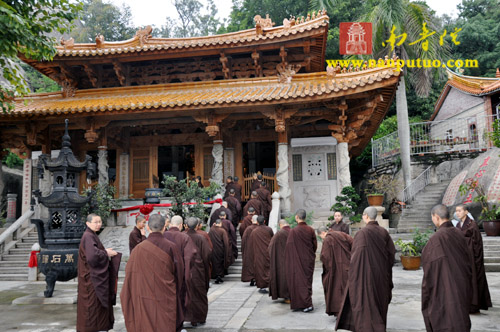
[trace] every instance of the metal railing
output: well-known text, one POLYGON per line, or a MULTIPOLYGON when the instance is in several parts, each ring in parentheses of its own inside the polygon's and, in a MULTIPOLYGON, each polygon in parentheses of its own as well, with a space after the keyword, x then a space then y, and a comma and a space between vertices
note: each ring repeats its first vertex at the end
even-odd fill
MULTIPOLYGON (((410 123, 410 152, 412 156, 424 156, 430 154, 467 153, 481 151, 485 151, 492 147, 486 135, 491 132, 493 121, 497 119, 497 115, 487 116, 483 114, 477 114, 473 116, 426 122, 410 123)), ((397 131, 378 139, 372 141, 372 166, 375 167, 389 163, 399 156, 400 143, 397 131)))
POLYGON ((24 222, 28 220, 33 216, 34 212, 35 211, 30 210, 23 215, 18 219, 1 234, 0 235, 0 255, 3 255, 7 242, 17 240, 20 229, 24 222))
POLYGON ((411 202, 417 194, 427 186, 430 182, 430 171, 432 166, 430 166, 426 169, 416 178, 404 189, 402 194, 404 203, 408 203, 411 202))

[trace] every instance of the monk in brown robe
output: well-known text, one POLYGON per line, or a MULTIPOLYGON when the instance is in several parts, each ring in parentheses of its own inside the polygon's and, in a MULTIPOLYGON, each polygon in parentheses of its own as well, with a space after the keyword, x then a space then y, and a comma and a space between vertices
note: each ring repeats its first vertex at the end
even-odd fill
POLYGON ((191 270, 192 274, 191 279, 191 284, 188 288, 190 291, 190 303, 188 307, 185 319, 191 322, 192 326, 205 323, 208 311, 208 302, 207 293, 209 288, 210 272, 210 263, 212 251, 205 237, 199 234, 195 230, 198 224, 198 220, 194 216, 186 219, 187 228, 188 226, 187 234, 195 245, 197 249, 193 267, 191 270))
POLYGON ((226 201, 223 201, 220 207, 213 212, 210 218, 210 227, 212 226, 215 221, 216 220, 220 218, 220 213, 223 212, 226 214, 226 219, 231 220, 232 218, 232 214, 230 210, 226 201))
POLYGON ((184 277, 184 268, 181 254, 174 243, 164 238, 162 234, 166 227, 165 220, 160 214, 154 214, 149 219, 148 227, 150 234, 147 239, 137 246, 131 254, 126 266, 125 277, 120 297, 127 332, 151 332, 160 331, 172 332, 181 330, 183 326, 178 324, 178 318, 179 304, 178 297, 184 277))
POLYGON ((253 250, 253 266, 256 285, 261 293, 268 293, 266 288, 269 287, 270 269, 269 244, 274 234, 271 228, 265 225, 265 220, 264 216, 258 216, 257 218, 258 226, 250 233, 249 244, 253 250))
POLYGON ((136 218, 136 225, 132 231, 129 236, 129 247, 130 253, 131 253, 135 246, 146 239, 145 234, 145 230, 146 220, 144 216, 140 215, 139 214, 136 218))
POLYGON ((392 269, 394 262, 395 249, 393 241, 386 229, 380 227, 376 220, 377 210, 373 207, 367 207, 363 214, 363 219, 366 224, 355 236, 352 247, 347 288, 338 318, 336 329, 345 329, 358 332, 362 331, 379 332, 386 331, 388 307, 392 297, 392 269))
POLYGON ((246 228, 252 224, 252 218, 255 214, 255 210, 253 207, 249 207, 247 213, 247 214, 243 219, 239 227, 239 229, 240 237, 243 238, 244 232, 246 228))
POLYGON ((291 301, 290 305, 292 310, 298 311, 311 312, 314 308, 312 302, 312 285, 317 245, 317 241, 315 232, 311 227, 306 224, 306 210, 300 209, 296 212, 295 219, 298 224, 295 228, 291 229, 287 240, 285 252, 285 265, 287 278, 287 282, 291 301))
POLYGON ((209 234, 205 231, 203 229, 203 224, 200 218, 197 218, 198 222, 198 224, 196 228, 196 232, 201 235, 205 237, 207 240, 211 249, 213 249, 213 247, 209 234))
POLYGON ((322 280, 324 291, 326 307, 326 313, 330 316, 332 315, 337 316, 340 309, 348 279, 348 274, 351 255, 351 248, 353 241, 352 237, 340 231, 327 230, 327 228, 322 226, 318 230, 318 234, 323 241, 320 259, 323 264, 322 280))
POLYGON ((232 223, 227 219, 227 214, 223 211, 221 211, 219 215, 219 219, 221 220, 223 228, 227 231, 228 237, 230 242, 232 253, 230 264, 231 265, 234 263, 238 256, 237 239, 236 231, 232 223))
POLYGON ((469 250, 471 254, 471 264, 474 268, 472 270, 472 298, 471 313, 478 313, 480 309, 486 310, 493 305, 492 304, 487 280, 485 272, 484 261, 483 243, 481 234, 478 226, 475 221, 468 217, 468 208, 463 204, 461 204, 456 207, 456 212, 459 222, 456 227, 461 230, 466 239, 469 250))
POLYGON ((273 237, 269 245, 270 267, 270 273, 269 294, 272 298, 274 300, 281 298, 285 299, 285 303, 290 304, 285 265, 285 250, 286 244, 290 230, 290 226, 286 220, 282 219, 279 222, 280 229, 273 237))
POLYGON ((86 221, 87 228, 82 236, 79 249, 78 266, 78 287, 77 310, 77 321, 76 330, 80 332, 107 331, 112 329, 114 324, 113 305, 116 304, 116 295, 118 272, 121 259, 121 253, 118 253, 111 248, 104 248, 96 233, 102 227, 102 220, 97 214, 89 214, 86 221))
POLYGON ((228 209, 231 211, 232 217, 231 221, 235 229, 237 228, 239 223, 241 219, 241 204, 238 199, 235 198, 235 191, 236 190, 232 189, 229 191, 229 195, 226 199, 226 201, 228 205, 228 209))
POLYGON ((242 185, 238 183, 239 179, 236 175, 234 178, 233 185, 234 186, 232 186, 235 191, 235 197, 241 204, 241 199, 242 185))
POLYGON ((256 190, 257 196, 257 198, 261 201, 263 208, 262 214, 267 222, 272 208, 272 200, 270 191, 267 189, 266 184, 265 182, 262 182, 260 188, 256 190))
MULTIPOLYGON (((181 231, 183 228, 183 220, 181 216, 176 215, 171 218, 170 222, 167 221, 167 225, 170 229, 163 233, 164 238, 174 243, 179 251, 183 260, 184 268, 184 275, 183 282, 179 296, 182 314, 185 316, 187 307, 190 301, 190 290, 189 288, 191 284, 191 271, 193 267, 195 258, 197 251, 196 247, 189 236, 181 231)), ((177 323, 182 325, 182 321, 177 323)), ((179 320, 182 317, 178 315, 179 320)))
POLYGON ((261 184, 263 180, 263 178, 261 174, 258 174, 254 173, 253 177, 253 181, 251 187, 251 192, 255 191, 260 188, 261 184))
POLYGON ((250 286, 255 286, 254 265, 254 259, 253 255, 254 251, 252 247, 249 243, 251 234, 254 229, 258 227, 258 223, 257 220, 258 216, 254 215, 252 219, 252 224, 246 228, 245 232, 241 241, 242 261, 242 267, 241 282, 250 282, 250 286))
POLYGON ((231 245, 226 231, 222 226, 222 221, 218 218, 210 230, 209 235, 213 245, 212 256, 212 279, 216 279, 215 283, 218 284, 223 282, 223 278, 227 269, 230 264, 232 253, 231 245))
POLYGON ((340 211, 336 211, 334 214, 334 222, 330 227, 331 230, 335 231, 339 231, 344 233, 350 235, 350 229, 349 225, 343 222, 343 216, 341 212, 340 211))
POLYGON ((441 204, 434 207, 431 211, 432 220, 438 230, 429 240, 422 252, 421 260, 423 270, 421 308, 427 331, 462 332, 468 332, 471 328, 471 323, 469 315, 472 293, 472 271, 474 267, 470 265, 470 255, 465 239, 461 233, 449 220, 449 212, 447 207, 441 204))
POLYGON ((230 189, 233 189, 233 178, 232 176, 228 176, 226 179, 225 191, 224 194, 223 198, 225 201, 229 194, 230 189))
POLYGON ((249 207, 253 207, 254 208, 256 216, 257 215, 262 215, 264 210, 264 208, 261 201, 257 199, 257 193, 256 191, 252 191, 251 195, 251 199, 246 203, 243 209, 243 215, 247 215, 249 207))

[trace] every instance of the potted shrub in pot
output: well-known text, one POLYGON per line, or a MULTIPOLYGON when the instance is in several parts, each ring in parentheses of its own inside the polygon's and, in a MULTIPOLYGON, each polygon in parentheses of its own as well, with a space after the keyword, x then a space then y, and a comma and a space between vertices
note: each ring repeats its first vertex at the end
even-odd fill
POLYGON ((432 233, 431 229, 423 233, 416 229, 413 235, 413 240, 410 242, 406 242, 399 238, 395 243, 401 250, 401 260, 404 270, 419 270, 421 263, 421 254, 423 249, 427 243, 432 233))
POLYGON ((399 181, 395 179, 391 176, 387 174, 385 174, 373 179, 368 180, 368 188, 364 190, 367 196, 368 204, 371 206, 382 206, 384 201, 385 194, 387 194, 389 198, 393 198, 397 196, 397 189, 399 181))

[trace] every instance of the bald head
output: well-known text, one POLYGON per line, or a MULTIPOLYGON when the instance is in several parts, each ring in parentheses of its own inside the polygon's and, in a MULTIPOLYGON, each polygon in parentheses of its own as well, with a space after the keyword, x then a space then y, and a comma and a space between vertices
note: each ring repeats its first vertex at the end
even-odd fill
POLYGON ((176 215, 172 217, 171 222, 170 221, 171 226, 176 227, 180 229, 183 223, 183 218, 181 216, 177 215, 176 215))
POLYGON ((228 206, 228 205, 226 201, 223 201, 222 203, 222 207, 223 205, 226 209, 228 206))
POLYGON ((433 222, 436 227, 440 227, 445 222, 449 221, 450 217, 449 211, 447 207, 446 206, 442 204, 437 204, 439 205, 434 206, 431 211, 431 217, 433 222))
POLYGON ((285 219, 280 219, 279 222, 279 227, 282 228, 290 225, 289 224, 285 219))
POLYGON ((252 224, 258 224, 258 220, 257 222, 258 216, 257 215, 253 215, 252 218, 252 224))
POLYGON ((318 235, 322 239, 324 239, 325 238, 328 231, 326 227, 324 226, 320 226, 316 231, 318 235))
POLYGON ((226 212, 225 211, 221 211, 219 214, 219 218, 221 219, 225 219, 226 217, 226 212))
POLYGON ((186 219, 186 223, 189 229, 193 230, 197 227, 198 223, 198 219, 195 217, 190 217, 186 219))
POLYGON ((255 214, 255 208, 251 207, 249 207, 247 213, 250 214, 255 214))
POLYGON ((256 198, 257 196, 257 192, 256 191, 252 191, 251 196, 252 198, 256 198))
POLYGON ((153 232, 162 232, 165 226, 165 218, 158 214, 154 214, 150 216, 149 220, 148 225, 152 233, 153 232))
POLYGON ((375 207, 372 207, 370 206, 366 208, 365 209, 363 212, 363 216, 367 216, 365 217, 369 220, 365 220, 365 222, 372 221, 376 220, 377 215, 377 211, 375 207))

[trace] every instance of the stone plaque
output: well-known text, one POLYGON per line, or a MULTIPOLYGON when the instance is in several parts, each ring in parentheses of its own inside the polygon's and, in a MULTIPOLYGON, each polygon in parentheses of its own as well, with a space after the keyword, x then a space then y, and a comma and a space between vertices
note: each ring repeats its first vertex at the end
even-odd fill
POLYGON ((119 175, 119 197, 122 198, 128 198, 129 192, 129 155, 125 153, 124 153, 120 155, 120 161, 119 168, 120 166, 119 175))
POLYGON ((298 154, 292 156, 293 162, 293 181, 302 181, 302 155, 298 154))
POLYGON ((22 214, 26 213, 30 209, 31 199, 31 186, 32 164, 32 160, 30 159, 26 159, 24 160, 23 169, 23 181, 22 204, 22 214))
POLYGON ((306 209, 310 209, 314 210, 315 209, 328 207, 329 209, 330 203, 330 186, 310 186, 308 187, 303 187, 304 206, 306 209))
POLYGON ((323 180, 325 172, 324 165, 325 165, 324 160, 324 154, 306 154, 305 157, 306 177, 305 175, 306 180, 323 180))
POLYGON ((336 153, 327 153, 327 168, 328 180, 336 180, 337 178, 337 172, 336 157, 336 153))

